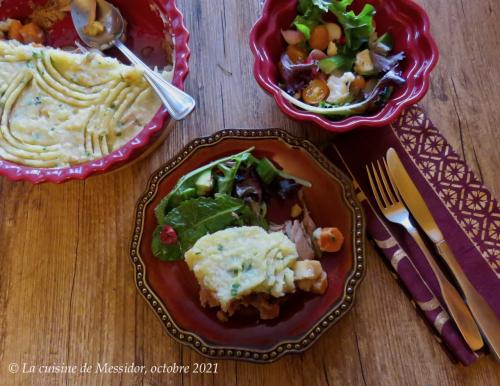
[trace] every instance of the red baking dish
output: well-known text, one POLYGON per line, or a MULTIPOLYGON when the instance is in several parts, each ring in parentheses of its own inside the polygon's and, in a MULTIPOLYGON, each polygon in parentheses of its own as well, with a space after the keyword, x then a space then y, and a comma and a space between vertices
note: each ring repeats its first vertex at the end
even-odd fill
POLYGON ((429 87, 430 75, 438 60, 438 49, 430 34, 429 19, 422 8, 410 0, 354 0, 353 9, 358 12, 365 3, 371 3, 376 9, 375 20, 379 34, 390 32, 395 41, 395 52, 404 51, 406 58, 402 64, 403 76, 407 83, 398 87, 386 105, 373 115, 348 117, 343 119, 333 120, 318 114, 307 112, 292 105, 282 97, 279 85, 279 76, 277 64, 286 44, 281 36, 280 30, 289 28, 297 13, 297 1, 266 0, 262 15, 252 29, 250 36, 250 46, 255 58, 254 75, 261 87, 272 95, 281 110, 290 117, 300 121, 311 121, 331 132, 337 133, 348 131, 360 126, 378 127, 386 125, 395 120, 404 108, 419 101, 425 94, 429 87))
MULTIPOLYGON (((174 68, 173 83, 180 88, 184 88, 184 81, 188 73, 188 61, 190 54, 188 46, 189 34, 183 22, 183 15, 176 6, 175 0, 146 0, 140 7, 136 0, 111 0, 120 10, 127 21, 127 45, 150 66, 164 66, 167 62, 167 56, 162 46, 166 33, 173 35, 174 55, 174 68)), ((100 159, 77 165, 61 168, 35 168, 17 164, 0 159, 0 174, 12 180, 22 180, 34 183, 48 182, 59 183, 75 179, 84 179, 92 175, 111 171, 123 166, 138 158, 166 135, 165 128, 170 118, 166 110, 162 107, 139 134, 121 148, 100 159)), ((56 47, 72 46, 78 39, 69 14, 65 18, 56 23, 49 32, 47 39, 48 45, 56 47)), ((33 7, 44 4, 47 0, 4 0, 0 9, 0 20, 8 18, 25 19, 31 14, 33 7)), ((113 50, 108 53, 113 56, 113 50)))

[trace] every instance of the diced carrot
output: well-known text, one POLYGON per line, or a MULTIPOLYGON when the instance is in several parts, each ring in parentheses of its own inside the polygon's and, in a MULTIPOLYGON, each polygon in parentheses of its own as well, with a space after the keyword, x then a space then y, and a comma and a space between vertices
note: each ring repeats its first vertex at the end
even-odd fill
POLYGON ((308 55, 307 51, 304 48, 297 45, 289 45, 287 48, 287 53, 291 61, 296 64, 297 63, 301 63, 305 61, 308 55))
POLYGON ((36 24, 31 22, 22 27, 19 32, 22 37, 22 41, 27 44, 32 43, 42 44, 45 38, 43 30, 36 24))
POLYGON ((311 35, 309 41, 310 46, 314 49, 318 49, 322 51, 327 49, 330 40, 329 35, 328 28, 324 25, 318 25, 312 30, 311 35))
POLYGON ((359 75, 357 75, 355 79, 351 84, 351 88, 354 90, 361 90, 365 88, 366 84, 365 78, 363 76, 359 75))
POLYGON ((322 228, 319 237, 318 241, 318 245, 321 250, 325 252, 336 252, 340 250, 343 244, 344 240, 344 236, 338 228, 333 227, 331 228, 322 228))
POLYGON ((12 20, 9 27, 8 34, 8 38, 12 40, 22 41, 22 37, 20 33, 22 26, 21 22, 17 20, 12 20))

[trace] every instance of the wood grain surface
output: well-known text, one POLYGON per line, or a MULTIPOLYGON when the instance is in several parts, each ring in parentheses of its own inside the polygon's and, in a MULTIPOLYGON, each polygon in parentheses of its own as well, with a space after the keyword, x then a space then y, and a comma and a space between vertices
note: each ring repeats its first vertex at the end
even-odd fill
MULTIPOLYGON (((151 156, 132 166, 116 173, 61 185, 32 186, 0 179, 0 385, 374 385, 500 385, 500 368, 487 356, 468 368, 452 363, 416 312, 376 252, 370 248, 368 255, 368 272, 360 288, 353 310, 303 355, 289 356, 271 365, 259 365, 230 361, 219 361, 217 374, 160 375, 156 374, 10 374, 8 365, 12 363, 40 366, 55 364, 78 365, 104 363, 123 365, 132 363, 145 366, 209 362, 205 358, 182 346, 166 335, 156 317, 136 291, 128 251, 135 201, 144 189, 149 175, 191 139, 224 128, 280 127, 319 143, 332 138, 312 125, 298 123, 284 117, 272 100, 257 86, 252 74, 253 62, 248 43, 249 30, 261 12, 262 2, 255 0, 177 0, 191 34, 192 54, 187 89, 198 101, 197 111, 185 121, 176 125, 165 143, 151 156)), ((418 0, 429 12, 433 34, 440 48, 440 62, 432 77, 432 87, 423 102, 432 120, 496 196, 500 196, 500 151, 499 109, 500 39, 500 2, 496 0, 446 0, 440 1, 418 0)))

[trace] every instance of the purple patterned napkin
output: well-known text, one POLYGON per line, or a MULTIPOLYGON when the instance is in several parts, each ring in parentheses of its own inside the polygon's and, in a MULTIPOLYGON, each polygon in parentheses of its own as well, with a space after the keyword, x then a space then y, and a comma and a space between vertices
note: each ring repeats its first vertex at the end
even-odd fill
MULTIPOLYGON (((444 306, 438 284, 426 260, 413 240, 401 226, 388 222, 378 210, 367 179, 365 164, 383 157, 389 147, 395 148, 412 178, 421 192, 462 268, 472 283, 500 318, 500 210, 497 202, 458 156, 418 106, 413 106, 404 111, 394 124, 380 129, 363 129, 339 136, 334 141, 334 145, 326 147, 325 152, 330 159, 352 177, 367 218, 367 231, 395 270, 400 280, 429 322, 433 325, 438 336, 454 356, 466 366, 478 359, 478 354, 471 351, 462 338, 444 306)), ((433 245, 429 243, 430 250, 434 250, 433 245)))

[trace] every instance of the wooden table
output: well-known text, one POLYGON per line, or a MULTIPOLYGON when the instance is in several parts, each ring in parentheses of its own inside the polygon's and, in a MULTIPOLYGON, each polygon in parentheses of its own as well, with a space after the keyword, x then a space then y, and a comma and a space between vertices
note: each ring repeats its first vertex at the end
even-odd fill
MULTIPOLYGON (((135 289, 128 252, 134 205, 150 174, 191 139, 224 128, 259 127, 280 127, 318 142, 331 138, 313 125, 297 123, 286 118, 267 95, 257 86, 252 74, 253 61, 248 44, 248 34, 262 7, 258 0, 178 0, 191 34, 192 54, 187 88, 198 100, 198 109, 184 122, 177 124, 169 138, 152 156, 120 172, 58 186, 48 185, 37 186, 0 180, 0 384, 5 385, 258 385, 500 385, 500 367, 487 357, 468 368, 452 364, 394 280, 379 256, 371 249, 368 255, 368 272, 361 286, 353 310, 304 355, 289 356, 271 365, 257 365, 221 360, 217 375, 80 375, 9 374, 8 365, 13 362, 30 365, 105 363, 120 365, 134 362, 148 367, 165 363, 189 364, 208 360, 177 343, 165 334, 159 322, 135 289)), ((419 0, 431 17, 433 33, 441 52, 440 62, 432 77, 432 87, 423 102, 434 122, 495 194, 500 197, 500 151, 499 110, 500 29, 497 19, 500 12, 500 2, 493 0, 464 1, 460 0, 435 1, 419 0)))

